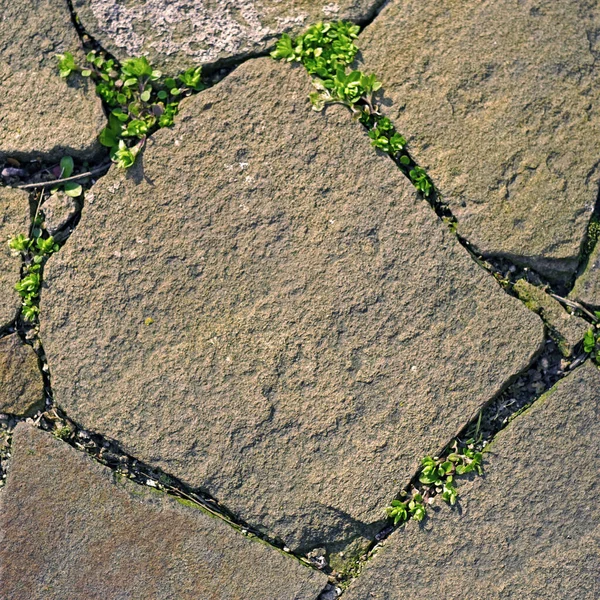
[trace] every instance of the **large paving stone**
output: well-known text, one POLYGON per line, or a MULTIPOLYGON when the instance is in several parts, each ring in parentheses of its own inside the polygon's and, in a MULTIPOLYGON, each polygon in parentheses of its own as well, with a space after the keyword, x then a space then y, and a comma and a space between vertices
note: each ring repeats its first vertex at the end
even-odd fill
POLYGON ((269 598, 287 600, 314 600, 327 582, 325 575, 307 568, 293 558, 263 544, 245 537, 223 522, 192 506, 183 506, 174 499, 127 481, 118 482, 112 472, 49 434, 20 423, 14 431, 12 459, 6 487, 1 496, 0 525, 0 586, 3 598, 13 600, 150 600, 262 600, 269 598))
POLYGON ((19 281, 22 262, 20 256, 13 253, 8 244, 9 240, 19 234, 27 235, 29 230, 30 218, 29 198, 28 194, 22 191, 8 188, 0 187, 0 331, 15 318, 21 303, 20 298, 14 288, 15 284, 19 281))
POLYGON ((585 270, 577 279, 570 295, 573 298, 584 302, 595 307, 600 307, 600 242, 589 257, 588 264, 585 270))
POLYGON ((361 34, 360 44, 365 70, 376 73, 383 82, 384 111, 409 140, 409 147, 417 162, 427 169, 458 221, 458 233, 485 255, 507 257, 557 280, 569 281, 576 270, 580 248, 598 193, 600 145, 600 97, 596 59, 600 52, 600 10, 595 3, 572 0, 497 0, 440 2, 435 0, 397 0, 390 2, 374 22, 361 34))
POLYGON ((372 560, 344 598, 348 600, 389 600, 408 596, 423 599, 463 600, 467 598, 552 600, 567 598, 594 600, 600 597, 600 515, 598 474, 600 466, 600 372, 590 361, 566 378, 498 435, 485 458, 485 476, 459 485, 461 497, 459 509, 451 510, 445 505, 420 528, 413 522, 393 535, 372 560))
POLYGON ((87 32, 94 36, 104 47, 120 59, 141 54, 147 55, 152 63, 168 70, 173 74, 195 65, 238 59, 264 51, 273 44, 277 36, 284 32, 297 33, 319 20, 349 19, 353 21, 363 20, 372 15, 381 0, 339 0, 335 3, 324 0, 297 0, 291 3, 278 0, 147 0, 143 2, 121 2, 117 0, 75 0, 74 8, 87 32))
POLYGON ((0 339, 0 413, 14 414, 21 416, 27 415, 44 406, 44 389, 43 380, 39 369, 37 356, 32 347, 23 343, 17 334, 13 333, 0 339))
POLYGON ((128 175, 114 169, 93 188, 94 198, 65 247, 48 262, 42 304, 42 333, 57 401, 73 419, 120 442, 132 454, 210 492, 247 521, 281 537, 293 549, 374 534, 387 503, 412 474, 423 454, 439 450, 468 418, 530 360, 543 339, 540 319, 502 291, 491 277, 479 269, 389 159, 374 152, 363 130, 340 106, 318 115, 307 104, 308 81, 303 70, 262 58, 245 64, 220 84, 185 102, 175 128, 157 132, 136 168, 128 175))
POLYGON ((81 43, 73 26, 66 0, 13 0, 3 3, 0 18, 0 160, 8 155, 24 159, 39 158, 54 160, 65 154, 82 158, 90 158, 102 151, 96 138, 105 121, 100 100, 87 80, 70 78, 69 84, 58 76, 56 54, 69 51, 82 58, 81 43))

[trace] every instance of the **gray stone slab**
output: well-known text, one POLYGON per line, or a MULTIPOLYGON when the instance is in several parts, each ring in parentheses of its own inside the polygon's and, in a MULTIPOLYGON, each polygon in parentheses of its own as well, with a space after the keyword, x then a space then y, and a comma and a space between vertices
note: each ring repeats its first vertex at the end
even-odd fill
POLYGON ((44 391, 43 380, 39 369, 37 356, 32 347, 23 343, 17 334, 13 333, 0 339, 0 413, 12 414, 22 416, 31 414, 44 406, 44 391))
POLYGON ((23 191, 0 186, 0 330, 16 318, 21 303, 20 298, 14 288, 15 284, 19 281, 22 262, 21 257, 10 249, 8 244, 9 240, 19 234, 28 235, 30 223, 29 195, 23 191))
POLYGON ((58 75, 56 55, 70 51, 82 60, 81 43, 73 26, 66 0, 13 0, 3 3, 0 18, 0 161, 7 156, 26 159, 39 158, 55 161, 65 154, 81 158, 90 158, 103 151, 96 138, 105 123, 101 102, 95 93, 94 86, 86 80, 73 77, 67 82, 58 75))
POLYGON ((168 70, 173 74, 195 65, 238 59, 263 52, 274 43, 277 37, 284 31, 295 35, 317 21, 344 19, 360 21, 370 17, 382 0, 339 0, 332 2, 325 0, 300 0, 282 2, 278 0, 147 0, 143 2, 121 2, 117 0, 75 0, 74 7, 86 30, 108 50, 120 59, 142 54, 147 55, 152 63, 168 70))
POLYGON ((567 598, 594 600, 600 597, 600 517, 598 473, 600 469, 600 371, 589 361, 556 386, 499 434, 484 459, 485 477, 459 484, 460 506, 453 510, 444 505, 420 527, 413 522, 393 535, 372 560, 344 597, 348 600, 390 600, 409 596, 424 599, 463 600, 467 598, 552 600, 567 598))
POLYGON ((113 472, 49 434, 22 423, 14 431, 12 458, 6 486, 2 494, 0 560, 0 588, 6 600, 105 600, 109 599, 148 600, 262 600, 269 598, 288 600, 315 600, 327 582, 326 576, 303 565, 294 558, 264 544, 246 537, 225 523, 193 506, 184 506, 173 498, 125 480, 117 480, 113 472))
POLYGON ((458 233, 485 255, 507 257, 557 280, 569 281, 576 270, 581 245, 598 193, 600 145, 600 93, 596 60, 599 54, 600 13, 597 5, 570 0, 559 2, 548 0, 486 0, 475 3, 428 0, 394 0, 360 36, 364 70, 376 73, 383 82, 383 109, 409 141, 409 149, 418 163, 427 169, 458 221, 458 233))
POLYGON ((587 266, 585 270, 577 279, 570 295, 570 297, 588 304, 594 307, 600 307, 600 243, 598 243, 589 258, 587 266))
POLYGON ((437 451, 514 374, 525 367, 542 342, 542 322, 478 267, 390 160, 374 151, 363 129, 340 106, 319 115, 308 106, 309 83, 303 70, 262 58, 245 63, 220 84, 184 102, 176 126, 156 133, 135 170, 126 174, 114 169, 93 187, 94 200, 84 208, 82 220, 64 248, 46 263, 41 325, 57 403, 76 421, 117 440, 133 455, 206 490, 248 522, 282 538, 290 548, 300 549, 373 535, 382 521, 384 507, 413 473, 422 455, 437 451))

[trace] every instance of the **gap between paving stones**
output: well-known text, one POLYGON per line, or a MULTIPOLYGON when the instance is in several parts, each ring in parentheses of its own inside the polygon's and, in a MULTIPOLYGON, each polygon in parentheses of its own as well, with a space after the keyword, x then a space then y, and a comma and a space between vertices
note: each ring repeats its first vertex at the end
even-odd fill
MULTIPOLYGON (((575 363, 567 368, 563 368, 560 353, 555 343, 551 339, 547 339, 545 347, 529 369, 516 377, 509 387, 488 402, 457 434, 436 456, 443 458, 451 452, 454 440, 463 441, 470 438, 480 439, 476 446, 485 448, 517 417, 528 410, 556 384, 582 366, 584 361, 575 363), (536 392, 529 391, 531 384, 540 382, 536 392), (540 378, 535 377, 539 374, 540 378)), ((362 571, 384 543, 392 534, 406 526, 408 521, 395 526, 388 525, 377 534, 371 545, 359 559, 350 563, 340 579, 339 597, 361 575, 362 571)), ((423 488, 418 479, 422 469, 419 469, 397 497, 401 498, 408 493, 411 488, 423 488)), ((475 473, 463 476, 458 480, 464 482, 471 481, 479 475, 475 473)), ((323 595, 319 600, 329 600, 330 596, 323 595)), ((453 510, 460 508, 460 495, 459 500, 453 510)), ((485 462, 483 462, 484 472, 482 476, 485 477, 485 462)))
MULTIPOLYGON (((160 483, 160 479, 169 477, 165 474, 141 464, 123 453, 115 446, 103 440, 101 436, 81 431, 63 415, 58 413, 52 406, 52 400, 49 407, 55 414, 50 416, 49 411, 36 419, 36 425, 42 429, 55 430, 57 423, 65 423, 61 428, 66 426, 73 430, 69 433, 60 433, 59 437, 76 448, 87 451, 94 456, 94 451, 86 448, 86 444, 91 444, 92 448, 96 448, 97 454, 95 458, 115 470, 121 469, 123 461, 134 465, 139 469, 133 479, 140 483, 154 487, 162 486, 167 492, 203 506, 210 512, 214 511, 218 504, 214 499, 205 496, 186 487, 172 478, 170 484, 160 483), (112 456, 125 457, 125 461, 121 458, 111 464, 112 456)), ((469 247, 467 242, 459 238, 462 244, 479 265, 486 269, 498 279, 498 273, 491 268, 482 263, 481 259, 469 247)), ((240 524, 230 520, 225 509, 219 507, 216 513, 238 529, 252 531, 244 524, 240 524)), ((440 218, 453 216, 444 213, 443 205, 432 201, 432 206, 440 218)), ((48 392, 48 396, 51 400, 51 392, 49 374, 46 366, 42 370, 48 392)), ((462 431, 466 431, 472 425, 471 421, 462 431)), ((43 350, 40 344, 39 350, 43 358, 43 350)), ((493 398, 487 406, 494 404, 493 398)), ((504 393, 509 393, 511 388, 504 393)))

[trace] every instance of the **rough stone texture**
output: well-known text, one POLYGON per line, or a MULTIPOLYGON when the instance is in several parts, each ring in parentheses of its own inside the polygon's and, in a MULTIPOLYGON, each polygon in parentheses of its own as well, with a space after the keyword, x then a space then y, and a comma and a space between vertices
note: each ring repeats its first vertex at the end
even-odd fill
POLYGON ((20 256, 13 254, 8 245, 8 241, 19 233, 27 235, 29 228, 30 220, 29 195, 23 191, 2 187, 0 187, 0 330, 16 318, 20 303, 20 299, 14 288, 15 284, 19 281, 22 262, 20 256))
POLYGON ((38 359, 32 347, 25 344, 20 340, 19 336, 15 333, 0 339, 0 413, 14 414, 21 416, 31 414, 44 405, 44 391, 43 380, 38 365, 38 359))
POLYGON ((88 159, 102 150, 96 138, 105 121, 100 100, 96 97, 94 89, 87 81, 73 77, 67 82, 58 75, 56 54, 71 51, 81 60, 80 41, 72 24, 66 0, 13 0, 3 3, 0 18, 0 161, 7 156, 30 159, 39 157, 53 161, 65 154, 88 159))
POLYGON ((81 209, 80 204, 78 200, 61 192, 57 192, 49 197, 42 206, 42 210, 44 217, 44 225, 48 233, 56 240, 60 242, 67 238, 72 230, 70 226, 81 209))
POLYGON ((427 170, 458 220, 458 232, 485 255, 506 257, 555 279, 570 280, 577 266, 579 251, 598 192, 600 145, 600 97, 596 59, 600 52, 600 14, 595 2, 539 0, 498 0, 439 2, 435 0, 397 0, 390 3, 360 37, 365 70, 376 73, 383 82, 383 108, 406 137, 415 160, 427 170))
POLYGON ((368 18, 382 0, 339 0, 335 2, 308 0, 279 1, 274 0, 177 0, 170 2, 163 0, 148 0, 144 2, 109 0, 74 0, 75 9, 87 31, 112 53, 121 59, 140 54, 148 55, 152 63, 168 70, 173 75, 193 65, 238 59, 261 52, 271 46, 282 32, 296 34, 317 21, 344 19, 358 21, 368 18))
POLYGON ((600 243, 598 243, 589 258, 588 264, 585 271, 578 278, 570 295, 570 297, 588 304, 595 307, 600 307, 600 243))
POLYGON ((538 600, 564 598, 595 600, 600 596, 600 515, 598 474, 600 467, 600 372, 589 362, 564 380, 498 435, 484 461, 485 477, 459 484, 460 509, 451 510, 444 506, 420 528, 413 522, 393 535, 343 598, 350 600, 389 600, 406 597, 428 599, 463 600, 467 598, 538 600))
POLYGON ((303 70, 263 59, 245 63, 220 84, 183 103, 176 127, 156 133, 136 168, 127 175, 114 169, 94 186, 94 202, 83 210, 82 220, 64 248, 47 263, 42 304, 42 332, 56 400, 74 420, 117 440, 133 455, 206 490, 253 525, 261 525, 294 548, 306 548, 375 533, 387 503, 412 474, 422 455, 436 451, 515 373, 525 367, 542 342, 542 322, 480 270, 390 160, 373 150, 363 129, 339 106, 322 115, 311 111, 306 97, 311 88, 303 70))
POLYGON ((550 329, 550 333, 557 343, 562 354, 567 357, 571 356, 575 346, 580 343, 589 327, 588 322, 566 311, 560 303, 543 290, 528 282, 524 278, 515 283, 514 291, 530 310, 540 314, 550 329))
POLYGON ((3 598, 14 600, 102 600, 111 599, 146 600, 150 599, 181 600, 262 600, 269 598, 288 600, 315 600, 327 581, 325 576, 302 565, 293 558, 254 540, 248 539, 223 522, 192 506, 183 506, 174 499, 127 481, 118 484, 112 472, 49 434, 21 423, 15 428, 12 460, 0 514, 0 586, 3 598))

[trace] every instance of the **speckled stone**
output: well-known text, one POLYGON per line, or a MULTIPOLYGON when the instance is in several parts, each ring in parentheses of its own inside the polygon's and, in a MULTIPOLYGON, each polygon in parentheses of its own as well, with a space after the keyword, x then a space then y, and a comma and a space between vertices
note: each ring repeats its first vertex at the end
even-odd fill
POLYGON ((262 52, 274 44, 277 37, 284 31, 295 35, 317 21, 342 19, 361 21, 371 16, 382 0, 339 0, 335 2, 308 0, 281 1, 277 0, 147 0, 143 2, 121 2, 117 0, 74 0, 75 10, 88 32, 113 54, 121 59, 142 54, 147 55, 152 63, 168 70, 173 75, 194 65, 236 60, 262 52))
POLYGON ((81 158, 91 159, 103 152, 96 138, 105 123, 102 106, 91 83, 74 75, 67 81, 59 77, 56 54, 72 52, 80 62, 84 57, 79 38, 73 25, 66 0, 11 0, 3 3, 0 18, 0 161, 9 156, 25 160, 37 158, 44 160, 57 160, 65 154, 81 158))
POLYGON ((0 413, 11 414, 22 416, 30 415, 44 406, 44 388, 42 376, 39 369, 37 356, 32 347, 23 343, 17 334, 13 333, 0 339, 0 413))
POLYGON ((554 600, 559 599, 596 600, 600 594, 600 506, 597 501, 600 490, 598 475, 600 468, 600 370, 589 361, 555 386, 499 434, 484 456, 485 477, 459 482, 460 504, 453 510, 443 504, 420 528, 413 522, 392 535, 343 598, 349 600, 389 600, 408 597, 424 599, 463 600, 467 598, 493 600, 554 600))
POLYGON ((12 459, 6 487, 0 495, 0 565, 0 589, 5 600, 147 600, 152 599, 175 600, 315 600, 327 582, 325 575, 310 569, 282 552, 244 536, 222 521, 193 506, 184 505, 160 492, 115 477, 113 472, 49 434, 22 423, 14 431, 12 459))
POLYGON ((573 0, 493 0, 441 2, 437 0, 392 0, 359 38, 363 70, 376 73, 383 83, 382 107, 408 141, 408 147, 418 164, 426 169, 459 222, 456 231, 486 256, 505 257, 564 283, 570 282, 577 268, 581 244, 598 195, 600 144, 600 91, 597 59, 600 55, 600 9, 596 3, 573 0))

